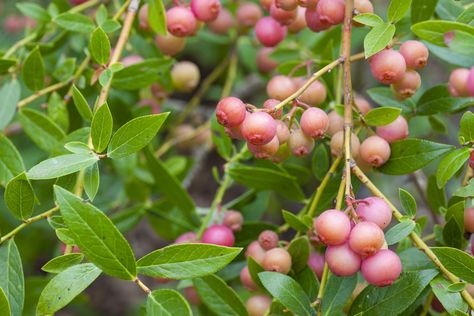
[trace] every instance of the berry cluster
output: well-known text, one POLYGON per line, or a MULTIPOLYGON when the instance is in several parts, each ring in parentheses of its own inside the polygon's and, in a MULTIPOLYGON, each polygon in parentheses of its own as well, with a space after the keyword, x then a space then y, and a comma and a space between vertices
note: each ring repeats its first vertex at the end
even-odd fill
POLYGON ((455 69, 451 74, 449 78, 448 87, 449 91, 452 96, 459 97, 465 97, 474 96, 474 66, 470 69, 462 68, 455 69))

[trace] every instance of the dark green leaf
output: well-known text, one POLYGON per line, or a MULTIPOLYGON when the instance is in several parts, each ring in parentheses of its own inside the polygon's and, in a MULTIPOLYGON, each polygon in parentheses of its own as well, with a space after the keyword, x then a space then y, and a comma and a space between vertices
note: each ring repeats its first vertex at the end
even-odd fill
POLYGON ((399 223, 388 230, 385 234, 385 239, 388 245, 392 245, 397 243, 410 234, 414 229, 416 225, 414 221, 410 220, 404 220, 399 223))
POLYGON ((380 126, 387 125, 394 121, 401 113, 401 109, 394 107, 381 107, 370 110, 366 115, 365 113, 364 119, 367 125, 374 126, 380 126))
POLYGON ((6 295, 2 288, 0 288, 0 315, 11 316, 11 309, 10 304, 6 295))
POLYGON ((154 31, 162 35, 167 35, 166 18, 166 12, 162 0, 148 0, 148 23, 152 29, 154 31))
POLYGON ((436 267, 432 261, 428 257, 425 253, 416 248, 412 247, 404 250, 398 254, 400 258, 404 272, 415 271, 423 270, 436 269, 436 267))
POLYGON ((113 119, 107 103, 105 103, 95 111, 94 116, 92 120, 91 127, 91 136, 93 145, 96 152, 102 152, 106 149, 112 135, 113 125, 113 119))
POLYGON ((307 237, 303 236, 292 240, 288 247, 288 251, 291 256, 292 260, 292 269, 296 274, 302 270, 306 267, 307 263, 310 253, 310 245, 308 241, 307 237))
POLYGON ((400 108, 405 112, 410 112, 411 110, 408 106, 401 102, 394 99, 393 94, 393 93, 390 88, 384 87, 377 87, 369 89, 368 88, 367 92, 371 99, 378 104, 382 106, 387 106, 400 108))
POLYGON ((282 214, 284 219, 287 224, 294 229, 301 232, 304 232, 308 231, 311 227, 301 220, 295 215, 294 214, 284 210, 283 209, 282 214))
POLYGON ((28 178, 32 180, 48 179, 52 179, 67 175, 79 171, 88 167, 92 165, 97 162, 98 158, 96 156, 89 154, 68 154, 48 159, 41 162, 30 169, 27 174, 28 178))
POLYGON ((443 276, 438 276, 430 282, 431 288, 433 292, 438 299, 449 314, 455 314, 456 309, 466 310, 467 306, 460 294, 455 292, 450 292, 448 288, 452 285, 450 281, 446 280, 443 276))
POLYGON ((42 89, 44 85, 45 73, 45 67, 43 59, 40 51, 38 47, 32 50, 23 63, 22 72, 23 81, 28 88, 34 91, 42 89))
POLYGON ((24 108, 19 111, 18 119, 24 131, 38 147, 45 151, 50 152, 54 150, 59 146, 59 142, 64 138, 65 134, 59 126, 47 116, 40 112, 32 109, 24 108))
POLYGON ((100 179, 100 175, 98 165, 98 163, 94 163, 86 168, 85 170, 84 179, 84 190, 89 198, 90 201, 93 201, 98 191, 99 187, 100 179))
POLYGON ((403 189, 399 188, 399 197, 401 205, 406 214, 412 217, 416 215, 417 206, 416 201, 412 195, 407 191, 403 189))
POLYGON ((3 84, 3 86, 0 90, 0 99, 2 103, 0 107, 0 130, 2 130, 10 123, 14 116, 17 104, 20 98, 21 89, 20 85, 17 80, 13 80, 3 84))
POLYGON ((74 32, 87 33, 92 33, 94 30, 94 24, 90 18, 86 16, 76 13, 72 13, 66 12, 54 17, 54 21, 57 25, 66 30, 74 32))
POLYGON ((49 118, 53 121, 57 123, 59 127, 66 131, 68 130, 69 126, 69 117, 67 107, 62 97, 58 93, 54 92, 50 97, 48 103, 47 113, 49 118))
POLYGON ((458 277, 469 283, 474 283, 474 258, 470 255, 463 251, 458 249, 447 247, 431 247, 432 250, 438 258, 443 265, 451 272, 458 277))
POLYGON ((107 35, 100 26, 95 29, 90 38, 89 49, 92 57, 98 64, 102 65, 106 65, 109 61, 111 48, 109 39, 107 35))
POLYGON ((298 273, 294 275, 294 278, 300 285, 308 296, 310 300, 310 301, 314 301, 316 299, 319 288, 319 282, 315 274, 312 269, 307 266, 305 268, 298 273))
POLYGON ((312 170, 314 175, 318 180, 322 180, 326 174, 329 168, 329 164, 330 160, 329 155, 327 148, 324 144, 321 144, 317 146, 313 152, 312 161, 312 170))
POLYGON ((384 23, 384 21, 377 15, 373 13, 361 13, 363 14, 358 14, 353 17, 353 20, 361 24, 368 25, 366 26, 374 27, 384 23))
POLYGON ((446 246, 461 248, 465 245, 464 232, 464 215, 465 203, 462 199, 460 202, 450 205, 445 215, 446 224, 445 225, 442 232, 444 241, 446 246))
POLYGON ((412 24, 430 19, 434 13, 436 5, 438 1, 439 0, 416 0, 411 2, 411 20, 412 24))
POLYGON ((87 121, 91 121, 93 117, 93 114, 91 109, 87 101, 83 95, 75 85, 73 85, 72 92, 73 100, 76 107, 81 117, 87 121))
POLYGON ((158 81, 163 73, 169 70, 173 63, 172 59, 165 58, 161 59, 149 59, 143 62, 129 66, 115 73, 112 82, 112 86, 119 89, 128 90, 138 90, 150 85, 158 81))
POLYGON ((341 313, 346 303, 350 298, 357 284, 357 278, 355 275, 351 277, 339 277, 334 275, 330 275, 327 283, 325 293, 322 302, 322 312, 324 316, 337 315, 341 313))
POLYGON ((249 272, 250 275, 253 281, 258 285, 259 289, 265 290, 265 289, 258 275, 261 272, 265 271, 261 265, 255 261, 253 257, 249 256, 247 258, 247 265, 249 272))
POLYGON ((388 8, 387 15, 389 22, 395 23, 402 19, 408 11, 410 9, 411 1, 412 0, 391 0, 388 8))
POLYGON ((446 207, 446 193, 444 188, 439 189, 436 183, 436 177, 433 173, 428 179, 427 190, 427 198, 429 206, 437 213, 439 213, 440 206, 441 207, 446 207))
POLYGON ((25 220, 31 216, 35 202, 35 195, 33 189, 24 172, 9 181, 5 189, 4 196, 5 202, 7 206, 18 219, 25 220))
POLYGON ((436 172, 437 184, 439 188, 443 188, 446 184, 457 172, 465 163, 469 158, 470 153, 470 149, 464 147, 452 151, 441 160, 438 166, 437 173, 436 172))
POLYGON ((20 154, 14 145, 7 137, 0 133, 0 184, 4 186, 15 176, 19 174, 25 170, 22 158, 20 154))
POLYGON ((2 289, 10 304, 11 312, 12 316, 21 316, 23 310, 25 294, 24 278, 21 258, 17 246, 13 240, 9 240, 0 245, 0 287, 2 289))
POLYGON ((171 289, 159 289, 151 292, 148 296, 146 307, 146 316, 152 316, 159 315, 164 316, 173 315, 192 316, 192 312, 190 307, 188 303, 179 292, 171 289))
POLYGON ((83 260, 84 256, 83 254, 79 253, 69 253, 71 254, 67 254, 57 257, 56 257, 47 262, 41 269, 46 272, 50 273, 54 273, 56 274, 61 272, 73 266, 78 264, 83 260))
POLYGON ((431 20, 427 21, 424 21, 416 24, 411 27, 412 32, 422 39, 439 46, 445 46, 444 40, 444 36, 447 32, 459 30, 470 34, 474 34, 474 27, 469 25, 457 22, 440 20, 431 20))
POLYGON ((458 137, 459 137, 461 144, 463 144, 467 142, 474 142, 474 114, 470 111, 464 113, 461 119, 460 124, 460 128, 458 137))
POLYGON ((438 113, 450 112, 454 112, 470 106, 474 105, 474 98, 459 98, 451 96, 446 86, 440 85, 431 88, 425 91, 418 101, 416 107, 416 111, 417 115, 430 115, 438 113))
POLYGON ((382 50, 390 43, 395 33, 395 26, 392 24, 387 22, 378 25, 373 28, 366 36, 364 40, 364 47, 365 57, 368 58, 382 50))

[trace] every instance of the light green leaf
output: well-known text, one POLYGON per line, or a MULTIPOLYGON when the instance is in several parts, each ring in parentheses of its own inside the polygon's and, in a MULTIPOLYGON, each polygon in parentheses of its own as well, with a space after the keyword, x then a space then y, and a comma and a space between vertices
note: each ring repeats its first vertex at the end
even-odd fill
POLYGON ((184 316, 192 316, 192 312, 190 307, 188 303, 179 292, 171 289, 159 289, 151 292, 148 296, 146 307, 146 316, 152 316, 159 315, 166 316, 170 315, 171 316, 175 315, 184 316))
POLYGON ((373 28, 366 36, 364 40, 364 47, 365 57, 368 58, 382 50, 390 43, 395 33, 395 26, 392 24, 387 22, 378 25, 373 28))
POLYGON ((474 179, 471 179, 468 184, 468 185, 458 188, 453 194, 454 196, 465 197, 474 197, 474 179))
POLYGON ((100 175, 98 165, 98 163, 94 163, 86 168, 85 170, 84 179, 84 189, 90 201, 93 201, 98 191, 100 182, 100 175))
POLYGON ((69 151, 75 154, 79 154, 90 155, 92 154, 92 152, 88 145, 85 143, 78 141, 73 141, 65 144, 64 147, 69 151))
POLYGON ((35 202, 35 195, 33 189, 24 172, 9 181, 5 189, 4 196, 5 202, 7 206, 18 219, 25 220, 31 216, 35 202))
POLYGON ((54 273, 56 274, 61 272, 73 266, 78 264, 83 260, 84 256, 83 254, 79 253, 69 253, 71 254, 67 254, 57 257, 56 257, 47 262, 41 269, 46 272, 50 273, 54 273))
POLYGON ((373 13, 361 13, 363 14, 358 14, 353 17, 353 20, 361 24, 368 25, 366 26, 375 27, 385 22, 377 15, 373 13))
POLYGON ((461 250, 453 248, 447 247, 432 247, 431 249, 436 255, 445 268, 454 274, 458 277, 469 283, 474 284, 474 257, 461 250))
POLYGON ((442 231, 442 238, 446 246, 450 247, 459 248, 463 248, 465 244, 464 231, 464 218, 465 202, 466 201, 462 200, 458 202, 449 206, 448 210, 446 212, 445 217, 446 223, 442 231))
POLYGON ((75 85, 73 85, 72 92, 73 100, 76 107, 78 111, 82 118, 83 118, 87 121, 91 121, 93 117, 92 111, 87 101, 83 95, 75 85))
POLYGON ((84 15, 76 13, 65 12, 56 16, 53 21, 62 28, 69 31, 83 33, 92 33, 94 30, 94 24, 90 18, 84 15))
POLYGON ((438 113, 451 112, 449 113, 455 112, 468 107, 474 105, 474 98, 469 98, 453 97, 449 92, 447 86, 443 85, 438 85, 440 86, 435 86, 425 91, 418 101, 416 107, 416 115, 430 115, 438 113))
POLYGON ((474 142, 474 114, 470 111, 466 111, 463 115, 460 121, 460 128, 458 137, 460 140, 461 144, 463 144, 467 142, 474 142))
POLYGON ((0 98, 1 102, 0 111, 0 130, 2 130, 10 123, 14 116, 17 104, 20 98, 21 89, 20 85, 17 80, 13 80, 7 82, 3 84, 3 86, 0 90, 0 98))
POLYGON ((439 46, 445 46, 444 39, 445 33, 452 31, 462 31, 474 35, 474 27, 467 24, 457 22, 440 20, 427 20, 429 21, 424 21, 411 26, 412 32, 422 39, 439 46))
POLYGON ((52 152, 59 146, 60 142, 65 136, 65 134, 59 126, 47 116, 41 112, 27 108, 22 108, 19 112, 18 119, 24 131, 35 144, 41 149, 47 152, 52 152))
POLYGON ((25 292, 24 278, 21 258, 17 246, 13 240, 9 240, 0 245, 0 287, 2 289, 10 304, 11 312, 12 316, 21 316, 23 311, 25 292))
POLYGON ((330 158, 327 147, 323 144, 319 144, 314 150, 313 152, 312 159, 311 164, 312 162, 312 171, 314 175, 317 179, 321 181, 324 177, 329 169, 330 158))
POLYGON ((443 188, 446 184, 456 173, 465 163, 469 158, 470 152, 469 148, 464 147, 452 151, 441 160, 438 166, 437 173, 436 172, 437 184, 439 188, 443 188))
POLYGON ((96 152, 102 152, 106 149, 112 135, 113 125, 113 119, 107 103, 105 103, 97 109, 94 114, 92 121, 91 130, 91 134, 92 142, 96 152))
POLYGON ((111 48, 109 39, 107 35, 100 26, 95 29, 90 38, 89 49, 92 57, 98 64, 102 65, 106 65, 109 61, 111 48))
POLYGON ((350 298, 357 284, 357 276, 347 277, 339 277, 334 275, 330 275, 326 287, 325 294, 322 301, 322 311, 324 316, 329 316, 341 314, 346 302, 350 299, 350 298))
POLYGON ((128 90, 138 90, 150 85, 162 79, 162 75, 172 67, 173 60, 169 58, 153 59, 148 59, 143 62, 126 67, 114 74, 112 86, 119 89, 128 90))
POLYGON ((154 31, 162 35, 166 35, 167 33, 165 8, 164 7, 162 0, 148 0, 148 23, 152 29, 154 31))
POLYGON ((32 180, 48 179, 52 179, 67 175, 82 170, 95 163, 99 159, 95 156, 90 154, 68 154, 48 159, 41 162, 30 169, 27 173, 28 178, 32 180))
POLYGON ((0 288, 0 315, 11 316, 11 311, 10 304, 6 295, 2 288, 0 288))
POLYGON ((15 176, 21 173, 25 169, 22 158, 20 154, 14 145, 7 137, 0 133, 0 184, 4 186, 15 176))
POLYGON ((109 19, 105 21, 101 24, 100 25, 105 32, 108 33, 112 33, 120 29, 121 25, 120 23, 112 19, 109 19))
POLYGON ((127 280, 133 280, 136 276, 136 265, 134 255, 128 242, 122 235, 107 216, 97 208, 74 195, 58 186, 54 186, 55 195, 63 218, 78 246, 88 259, 98 267, 105 273, 115 277, 127 280))
POLYGON ((292 213, 284 210, 282 210, 282 214, 285 221, 289 226, 296 230, 301 232, 305 232, 309 230, 311 227, 307 225, 307 224, 292 213))
POLYGON ((395 23, 402 19, 408 11, 410 9, 411 1, 412 0, 391 0, 388 8, 387 15, 389 22, 395 23))
POLYGON ((417 206, 416 201, 412 195, 407 191, 403 189, 399 188, 399 197, 402 207, 406 214, 412 217, 416 215, 417 206))
POLYGON ((17 3, 16 6, 20 12, 24 15, 32 18, 38 21, 43 22, 48 22, 52 19, 51 18, 47 10, 46 10, 39 5, 35 3, 27 2, 23 2, 25 3, 17 3))
POLYGON ((372 126, 382 126, 387 125, 394 121, 401 113, 401 109, 394 107, 379 107, 369 111, 369 112, 365 114, 364 119, 367 125, 372 126))
POLYGON ((410 220, 404 220, 392 227, 385 233, 385 239, 388 245, 392 245, 397 243, 399 242, 406 237, 415 229, 416 225, 414 221, 410 220))
POLYGON ((25 60, 23 64, 22 71, 22 77, 25 84, 30 90, 36 91, 42 89, 44 85, 45 73, 45 67, 43 59, 40 51, 38 47, 32 50, 25 60))
POLYGON ((453 292, 455 293, 449 291, 449 287, 452 285, 450 281, 446 280, 443 276, 438 276, 429 283, 433 292, 438 299, 449 314, 455 314, 456 309, 466 310, 467 306, 460 294, 461 293, 453 292))

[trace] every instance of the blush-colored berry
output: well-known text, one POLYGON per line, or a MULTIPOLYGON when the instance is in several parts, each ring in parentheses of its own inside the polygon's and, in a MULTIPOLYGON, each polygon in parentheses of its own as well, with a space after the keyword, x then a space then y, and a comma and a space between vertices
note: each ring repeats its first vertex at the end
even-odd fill
POLYGON ((467 88, 469 92, 470 96, 474 96, 474 65, 470 70, 469 75, 467 79, 467 88))
POLYGON ((336 246, 329 246, 326 250, 325 255, 325 259, 331 272, 339 276, 349 276, 353 275, 359 271, 361 264, 361 260, 360 256, 356 253, 349 247, 348 243, 344 243, 336 246))
POLYGON ((349 244, 352 250, 362 257, 366 257, 374 254, 381 249, 384 243, 384 234, 381 228, 377 224, 370 222, 366 221, 362 221, 354 226, 351 231, 349 238, 349 244))
POLYGON ((248 147, 249 151, 253 154, 255 158, 260 159, 269 159, 275 155, 278 151, 280 143, 277 135, 275 135, 271 141, 265 144, 261 145, 253 145, 252 143, 248 143, 248 147))
POLYGON ((244 138, 248 142, 254 145, 263 145, 268 143, 275 137, 276 133, 276 125, 275 121, 268 113, 262 112, 254 112, 247 117, 242 124, 241 131, 244 138))
POLYGON ((265 316, 268 310, 269 310, 272 303, 272 298, 266 295, 254 295, 249 298, 246 303, 246 308, 249 315, 250 316, 265 316))
POLYGON ((354 98, 354 103, 358 110, 363 114, 365 114, 370 111, 372 107, 371 106, 369 102, 363 97, 359 95, 356 95, 354 98))
POLYGON ((325 258, 324 255, 316 252, 311 252, 310 256, 308 258, 307 264, 320 280, 321 280, 323 270, 325 262, 325 258))
POLYGON ((470 233, 474 233, 474 208, 466 208, 464 212, 464 227, 465 231, 470 233))
POLYGON ((239 25, 243 27, 252 27, 256 25, 258 21, 262 18, 263 15, 262 11, 258 5, 252 2, 245 2, 241 4, 240 4, 236 12, 236 14, 237 20, 239 25))
POLYGON ((138 13, 138 21, 140 29, 144 30, 145 31, 150 31, 150 27, 148 21, 148 4, 144 4, 140 9, 138 13))
POLYGON ((305 16, 306 9, 302 7, 298 7, 297 10, 297 14, 295 19, 292 23, 288 25, 288 31, 292 33, 297 33, 301 31, 307 27, 305 16))
POLYGON ((158 34, 155 39, 155 42, 157 46, 164 55, 173 56, 177 54, 183 50, 186 44, 186 39, 182 37, 177 37, 171 34, 172 33, 167 33, 166 35, 162 35, 158 34))
POLYGON ((328 128, 329 124, 329 119, 327 114, 322 110, 318 108, 310 108, 305 110, 302 115, 300 121, 300 125, 303 132, 307 135, 313 138, 319 138, 323 137, 328 128))
POLYGON ((267 47, 273 47, 279 44, 286 36, 287 31, 285 26, 283 26, 271 17, 264 17, 259 20, 255 26, 255 33, 257 38, 261 44, 267 47))
POLYGON ((370 0, 354 0, 354 8, 359 14, 368 13, 373 13, 374 11, 373 5, 372 4, 370 0))
POLYGON ((226 34, 235 24, 234 18, 230 11, 222 7, 216 19, 208 23, 207 24, 209 29, 213 32, 217 34, 226 34))
POLYGON ((386 84, 391 84, 401 79, 406 71, 406 65, 404 57, 397 51, 390 49, 385 49, 371 57, 369 61, 371 71, 375 79, 380 82, 386 84))
POLYGON ((385 163, 390 157, 391 151, 389 143, 384 139, 378 136, 374 135, 367 138, 362 142, 359 150, 360 154, 360 158, 370 165, 375 167, 379 167, 385 163))
POLYGON ((365 259, 364 259, 361 265, 361 272, 365 280, 370 284, 381 287, 391 285, 399 276, 402 270, 402 267, 400 259, 397 254, 392 251, 388 249, 384 249, 371 256, 365 259))
MULTIPOLYGON (((344 151, 344 131, 340 131, 336 133, 331 137, 330 145, 331 153, 334 156, 338 157, 343 155, 344 151)), ((351 139, 350 144, 351 150, 351 154, 354 159, 358 157, 359 155, 360 142, 358 136, 353 133, 351 133, 351 139)))
POLYGON ((407 138, 409 133, 408 128, 408 124, 406 120, 403 116, 399 116, 399 117, 389 124, 384 126, 377 126, 376 131, 377 135, 383 138, 390 143, 407 138))
POLYGON ((275 99, 267 99, 263 104, 263 108, 270 111, 269 114, 275 119, 280 119, 283 113, 283 109, 281 107, 279 110, 275 111, 274 110, 276 106, 280 103, 280 101, 275 99))
POLYGON ((171 77, 172 83, 174 87, 177 91, 184 92, 190 92, 195 89, 199 82, 200 78, 200 72, 198 67, 194 63, 187 61, 182 61, 177 63, 172 67, 171 72, 171 77))
POLYGON ((274 0, 275 6, 278 8, 289 11, 296 9, 298 6, 298 2, 295 0, 274 0))
POLYGON ((360 201, 357 206, 356 212, 360 220, 372 222, 378 225, 382 230, 386 228, 390 223, 392 219, 392 211, 389 205, 385 201, 384 199, 377 197, 369 197, 360 201))
POLYGON ((414 95, 421 85, 421 78, 419 74, 414 70, 409 69, 405 73, 402 78, 398 81, 392 84, 391 86, 393 90, 401 99, 405 99, 410 97, 414 95))
POLYGON ((201 304, 201 300, 195 288, 191 286, 191 287, 184 288, 183 292, 184 292, 186 298, 189 302, 189 303, 193 305, 197 305, 201 304))
POLYGON ((169 32, 175 36, 179 37, 183 37, 191 35, 197 30, 198 25, 195 17, 190 9, 181 6, 177 6, 170 9, 166 11, 167 28, 169 32))
POLYGON ((428 49, 422 42, 414 40, 410 40, 403 43, 400 47, 400 52, 403 56, 405 60, 407 68, 412 69, 420 69, 424 67, 427 63, 428 57, 429 57, 429 53, 428 49))
POLYGON ((190 243, 194 243, 198 241, 197 234, 194 232, 188 232, 181 234, 174 242, 175 244, 190 243))
POLYGON ((278 234, 273 231, 269 230, 265 230, 259 234, 258 241, 263 249, 268 250, 275 248, 278 246, 279 239, 278 234))
POLYGON ((451 94, 452 95, 456 97, 465 97, 469 96, 469 90, 467 85, 469 74, 469 69, 463 68, 458 68, 454 70, 451 72, 448 83, 448 88, 451 94))
POLYGON ((234 235, 231 229, 226 226, 222 225, 217 225, 217 224, 209 227, 205 230, 202 236, 202 243, 212 244, 230 247, 234 246, 235 239, 234 235))
POLYGON ((293 155, 297 157, 307 156, 313 149, 315 144, 314 139, 307 135, 300 129, 291 130, 290 135, 288 139, 288 146, 293 155))
POLYGON ((281 101, 285 99, 291 95, 296 91, 296 87, 292 79, 286 76, 282 75, 277 75, 272 78, 268 83, 266 89, 267 94, 270 98, 275 99, 281 101))
POLYGON ((278 66, 278 62, 274 60, 270 57, 270 55, 274 50, 273 48, 269 47, 264 47, 260 49, 259 49, 257 53, 256 60, 257 67, 260 71, 264 73, 268 73, 272 71, 278 66))
POLYGON ((122 63, 124 67, 127 67, 143 62, 144 60, 142 56, 134 54, 133 55, 129 55, 121 59, 121 63, 122 63))
POLYGON ((314 32, 319 32, 327 29, 331 27, 331 24, 330 24, 325 21, 321 21, 320 16, 316 8, 307 8, 305 14, 305 18, 308 28, 309 28, 314 32))
POLYGON ((314 222, 314 227, 317 234, 322 242, 327 245, 339 245, 344 243, 348 238, 350 234, 351 228, 351 223, 349 218, 344 212, 334 209, 330 209, 325 211, 318 216, 314 222))
POLYGON ((326 99, 327 94, 326 87, 318 80, 317 80, 312 83, 308 87, 300 96, 299 99, 303 102, 312 106, 318 106, 322 104, 326 99))
POLYGON ((339 24, 343 22, 344 18, 345 5, 344 0, 319 0, 318 5, 317 3, 316 9, 319 15, 319 18, 322 23, 333 25, 339 24))
POLYGON ((267 250, 263 249, 258 241, 252 241, 247 248, 245 253, 245 257, 252 257, 255 261, 261 265, 263 261, 266 251, 267 250))
POLYGON ((258 288, 257 284, 254 281, 251 276, 247 265, 241 270, 240 275, 240 279, 242 284, 247 290, 252 291, 256 291, 258 288))
POLYGON ((262 263, 262 267, 267 271, 272 271, 287 274, 291 269, 292 262, 291 257, 287 250, 280 248, 274 248, 267 251, 265 255, 262 263))
POLYGON ((270 16, 276 21, 283 25, 288 25, 292 23, 296 18, 297 14, 297 10, 296 9, 290 10, 286 10, 277 7, 275 1, 273 1, 270 8, 270 16))
POLYGON ((222 222, 222 224, 228 227, 233 231, 240 231, 244 220, 242 215, 240 212, 233 210, 227 210, 224 214, 222 222))
POLYGON ((328 134, 332 136, 338 132, 343 130, 344 125, 344 121, 343 117, 333 110, 334 111, 332 111, 328 113, 329 125, 327 132, 328 134))
POLYGON ((219 0, 191 0, 190 5, 192 12, 198 20, 205 22, 210 22, 215 20, 218 16, 221 9, 221 4, 219 0))
POLYGON ((320 0, 297 0, 298 5, 301 7, 309 9, 315 9, 319 1, 320 0))
POLYGON ((278 120, 277 122, 276 120, 277 127, 276 136, 278 139, 280 145, 285 143, 288 141, 290 134, 290 132, 288 126, 285 122, 278 120))
POLYGON ((218 102, 216 109, 216 118, 219 123, 220 124, 226 127, 234 127, 238 126, 243 123, 243 122, 246 117, 246 108, 244 103, 240 99, 233 97, 227 97, 218 102))
POLYGON ((259 0, 259 2, 261 6, 264 10, 269 11, 272 3, 274 1, 272 0, 259 0))

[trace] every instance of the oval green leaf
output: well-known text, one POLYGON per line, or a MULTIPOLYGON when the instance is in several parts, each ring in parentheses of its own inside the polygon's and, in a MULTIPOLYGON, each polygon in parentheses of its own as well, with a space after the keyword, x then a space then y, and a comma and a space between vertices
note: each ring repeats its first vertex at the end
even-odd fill
POLYGON ((56 274, 61 272, 72 266, 79 264, 83 259, 84 255, 80 253, 69 253, 71 254, 67 254, 60 256, 56 257, 47 262, 41 269, 46 272, 50 273, 54 273, 56 274))
POLYGON ((30 90, 36 91, 42 89, 44 85, 45 73, 45 67, 43 59, 40 51, 38 47, 34 48, 27 57, 23 65, 22 70, 22 77, 25 84, 30 90))
POLYGON ((35 195, 33 189, 24 172, 23 172, 7 183, 4 194, 5 202, 7 206, 18 219, 25 220, 31 216, 35 202, 35 195))
POLYGON ((111 48, 109 39, 107 35, 100 26, 95 29, 90 38, 89 49, 92 57, 98 64, 102 65, 106 65, 109 61, 111 48))
POLYGON ((91 125, 91 136, 93 145, 96 152, 102 152, 106 149, 112 135, 113 125, 113 118, 107 103, 105 103, 97 109, 94 114, 91 125))
POLYGON ((88 154, 68 154, 48 159, 41 162, 30 169, 27 173, 28 178, 32 180, 48 179, 52 179, 64 176, 79 171, 88 167, 92 165, 97 162, 98 158, 94 155, 88 154))
POLYGON ((372 126, 382 126, 387 125, 394 121, 401 113, 401 109, 396 107, 381 107, 370 110, 366 115, 365 113, 364 119, 367 125, 372 126))
POLYGON ((364 39, 364 49, 365 57, 368 58, 382 50, 391 42, 396 30, 395 26, 392 24, 387 22, 378 25, 372 28, 372 30, 368 33, 364 39))
POLYGON ((2 289, 10 304, 11 312, 12 316, 18 316, 22 315, 25 295, 25 288, 23 271, 21 258, 17 246, 13 240, 9 240, 0 245, 0 288, 2 289))

